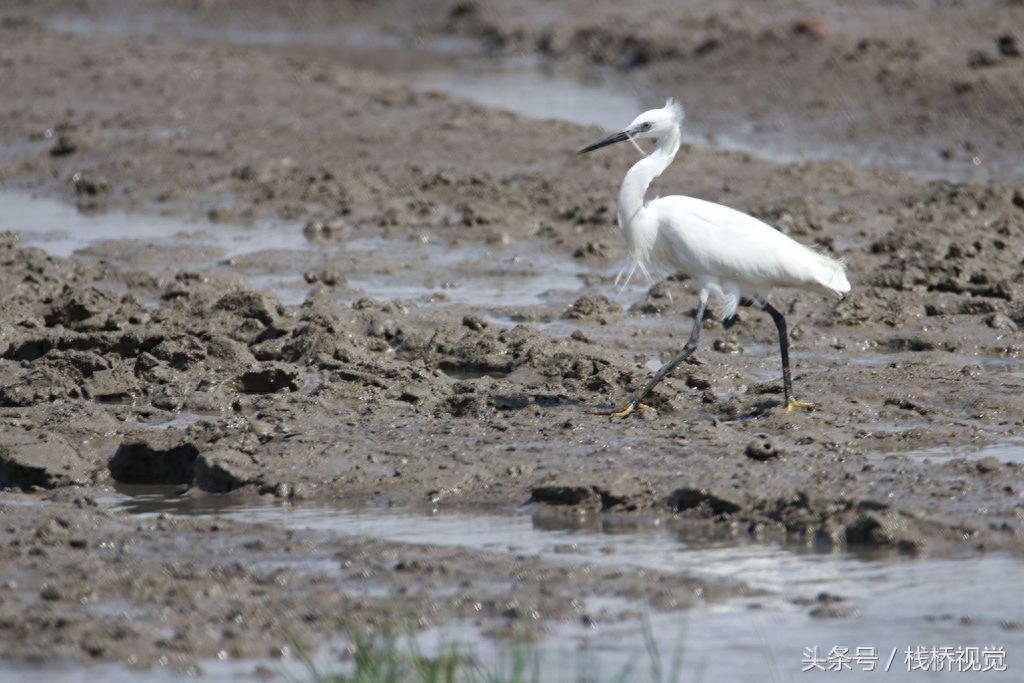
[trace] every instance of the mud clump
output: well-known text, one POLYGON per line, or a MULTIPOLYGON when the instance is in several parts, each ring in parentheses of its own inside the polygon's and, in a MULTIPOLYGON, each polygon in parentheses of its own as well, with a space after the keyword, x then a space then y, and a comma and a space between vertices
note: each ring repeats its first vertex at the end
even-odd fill
POLYGON ((559 485, 536 486, 531 493, 531 502, 542 503, 553 505, 581 506, 601 509, 601 495, 591 487, 583 486, 559 485))
POLYGON ((896 511, 884 510, 863 512, 845 526, 845 542, 850 546, 893 547, 904 552, 914 552, 920 549, 923 544, 922 540, 907 518, 896 511))
POLYGON ((277 363, 243 372, 237 379, 239 390, 245 393, 258 394, 275 393, 279 391, 298 391, 303 385, 300 375, 296 369, 285 364, 277 363))
POLYGON ((569 307, 563 315, 564 318, 572 320, 579 319, 597 318, 602 322, 607 322, 609 316, 621 313, 621 307, 604 296, 585 296, 578 299, 569 307))
POLYGON ((680 512, 692 511, 702 515, 719 516, 727 516, 738 512, 743 508, 742 504, 712 493, 705 489, 687 488, 682 488, 674 491, 669 495, 667 503, 673 509, 680 512))
POLYGON ((194 461, 195 485, 202 490, 214 493, 223 493, 235 490, 247 485, 259 485, 261 478, 261 471, 253 461, 252 457, 239 451, 223 448, 199 454, 194 461))
POLYGON ((0 488, 16 488, 24 490, 31 490, 36 488, 49 489, 65 486, 87 486, 95 481, 93 469, 94 465, 84 458, 62 437, 50 434, 15 433, 7 432, 0 436, 0 488))
POLYGON ((99 136, 97 132, 90 128, 83 129, 73 125, 64 127, 58 133, 55 142, 49 152, 51 156, 62 157, 95 147, 99 141, 99 136))

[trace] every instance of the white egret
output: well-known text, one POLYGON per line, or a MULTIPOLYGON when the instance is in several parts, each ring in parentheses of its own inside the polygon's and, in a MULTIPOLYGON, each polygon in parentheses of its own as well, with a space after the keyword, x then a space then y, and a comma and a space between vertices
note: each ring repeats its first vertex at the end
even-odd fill
POLYGON ((719 305, 722 321, 732 317, 741 302, 752 301, 768 313, 777 327, 782 365, 785 409, 811 406, 793 397, 786 324, 783 314, 768 302, 766 292, 775 286, 820 290, 842 295, 851 291, 843 263, 797 242, 767 224, 732 208, 695 198, 675 195, 647 201, 643 198, 651 182, 669 166, 679 149, 684 112, 680 105, 670 98, 664 108, 648 110, 634 119, 625 130, 579 150, 580 155, 624 140, 634 143, 639 138, 654 138, 656 147, 626 173, 617 197, 617 221, 627 244, 630 263, 627 278, 638 270, 646 274, 652 268, 693 277, 699 293, 693 329, 682 351, 661 368, 628 405, 612 414, 625 417, 640 406, 659 382, 695 351, 709 298, 719 305))

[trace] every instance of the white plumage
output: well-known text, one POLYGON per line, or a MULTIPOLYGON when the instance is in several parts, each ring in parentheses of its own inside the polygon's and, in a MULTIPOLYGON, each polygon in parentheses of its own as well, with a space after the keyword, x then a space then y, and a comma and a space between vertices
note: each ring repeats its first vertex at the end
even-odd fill
POLYGON ((696 279, 699 300, 695 324, 690 340, 681 353, 664 366, 628 406, 616 414, 627 415, 635 409, 661 379, 695 350, 707 301, 714 301, 723 320, 732 316, 743 299, 755 301, 771 315, 779 331, 786 408, 808 406, 793 399, 788 358, 788 339, 783 316, 767 302, 767 293, 776 286, 815 289, 841 295, 851 291, 843 263, 795 241, 760 220, 729 207, 695 198, 675 195, 646 202, 644 197, 651 182, 669 166, 680 148, 683 111, 681 107, 671 98, 664 107, 641 113, 625 130, 580 150, 581 154, 621 141, 653 137, 656 147, 625 174, 618 196, 618 222, 628 248, 630 262, 624 271, 628 278, 638 271, 646 274, 652 269, 668 273, 684 273, 696 279))
POLYGON ((768 225, 748 215, 722 205, 691 197, 670 196, 651 201, 633 219, 631 226, 633 230, 647 235, 636 240, 637 250, 631 254, 639 269, 648 268, 650 264, 663 271, 684 273, 695 278, 699 287, 710 287, 713 301, 717 297, 721 307, 719 314, 723 320, 733 316, 741 298, 751 299, 765 294, 773 287, 814 287, 840 294, 850 291, 842 264, 795 241, 768 225))

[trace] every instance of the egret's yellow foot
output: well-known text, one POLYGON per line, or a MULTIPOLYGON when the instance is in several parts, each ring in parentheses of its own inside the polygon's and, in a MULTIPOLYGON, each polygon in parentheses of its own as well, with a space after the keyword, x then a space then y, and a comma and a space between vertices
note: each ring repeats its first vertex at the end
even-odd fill
POLYGON ((786 401, 784 406, 786 410, 801 409, 808 409, 813 407, 813 403, 807 402, 799 401, 791 397, 789 397, 786 401))
POLYGON ((618 410, 613 410, 609 415, 620 418, 624 418, 627 417, 634 412, 635 409, 641 405, 634 401, 632 401, 623 408, 618 410))
POLYGON ((610 415, 615 417, 624 418, 628 416, 637 410, 654 410, 653 408, 643 403, 632 401, 621 409, 616 411, 612 411, 610 415))
POLYGON ((603 410, 599 410, 591 411, 592 414, 606 416, 623 418, 627 417, 637 410, 654 410, 650 406, 635 401, 631 401, 624 407, 619 409, 603 410))

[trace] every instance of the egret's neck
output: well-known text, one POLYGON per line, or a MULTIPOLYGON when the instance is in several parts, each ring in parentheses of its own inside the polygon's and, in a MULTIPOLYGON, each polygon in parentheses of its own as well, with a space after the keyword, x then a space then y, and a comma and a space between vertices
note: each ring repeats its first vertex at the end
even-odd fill
POLYGON ((652 153, 639 161, 627 172, 620 188, 617 201, 619 225, 623 231, 627 231, 632 219, 644 208, 644 197, 651 182, 671 164, 680 146, 680 131, 676 128, 660 139, 652 153))

